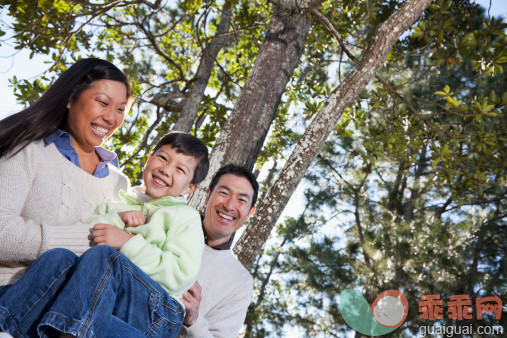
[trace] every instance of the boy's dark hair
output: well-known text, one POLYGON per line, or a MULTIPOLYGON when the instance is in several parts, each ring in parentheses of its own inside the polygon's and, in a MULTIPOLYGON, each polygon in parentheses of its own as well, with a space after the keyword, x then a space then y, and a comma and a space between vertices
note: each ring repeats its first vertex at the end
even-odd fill
POLYGON ((180 153, 185 155, 194 157, 197 161, 197 162, 193 178, 190 184, 199 184, 204 180, 208 172, 209 167, 208 154, 208 149, 201 140, 192 135, 183 132, 173 131, 163 136, 152 151, 153 155, 161 146, 168 145, 176 150, 176 153, 180 153))
POLYGON ((251 209, 255 204, 257 199, 259 186, 257 181, 255 175, 245 167, 233 164, 229 164, 222 167, 216 172, 211 181, 209 188, 210 193, 212 192, 219 181, 220 177, 226 174, 232 174, 239 177, 243 177, 247 179, 250 183, 254 191, 252 198, 251 209))

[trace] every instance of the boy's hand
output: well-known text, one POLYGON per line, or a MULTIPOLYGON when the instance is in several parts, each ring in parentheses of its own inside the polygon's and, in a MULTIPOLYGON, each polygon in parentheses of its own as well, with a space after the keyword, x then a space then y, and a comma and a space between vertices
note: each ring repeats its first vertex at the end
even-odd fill
POLYGON ((119 212, 118 214, 121 219, 124 223, 126 227, 134 227, 145 224, 145 217, 142 212, 133 210, 131 211, 119 212))
POLYGON ((96 245, 107 245, 119 251, 123 245, 135 235, 129 234, 118 228, 112 225, 108 224, 102 224, 100 223, 95 225, 92 231, 92 239, 96 245))

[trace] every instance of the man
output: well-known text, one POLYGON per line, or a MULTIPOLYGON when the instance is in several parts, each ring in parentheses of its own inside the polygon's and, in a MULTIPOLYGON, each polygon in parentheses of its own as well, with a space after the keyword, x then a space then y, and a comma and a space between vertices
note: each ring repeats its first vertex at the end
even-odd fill
POLYGON ((258 190, 258 184, 253 174, 245 168, 240 166, 229 164, 219 169, 211 181, 205 203, 206 209, 202 224, 205 237, 205 247, 202 259, 201 267, 196 284, 182 296, 186 311, 183 327, 180 332, 180 337, 236 337, 244 321, 247 309, 250 302, 253 286, 252 278, 249 273, 231 252, 231 246, 235 233, 247 220, 254 213, 258 190))

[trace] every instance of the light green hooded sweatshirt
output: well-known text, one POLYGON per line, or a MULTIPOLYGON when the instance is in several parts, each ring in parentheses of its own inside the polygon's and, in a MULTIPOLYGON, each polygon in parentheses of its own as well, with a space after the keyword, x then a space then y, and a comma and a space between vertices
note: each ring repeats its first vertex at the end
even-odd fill
POLYGON ((122 253, 154 280, 160 284, 170 295, 181 303, 180 296, 194 284, 201 264, 202 253, 204 248, 204 239, 200 216, 196 210, 186 204, 186 198, 182 196, 175 197, 169 196, 153 199, 137 189, 134 195, 121 190, 120 197, 123 202, 105 202, 98 207, 94 214, 87 222, 91 224, 104 223, 116 226, 128 233, 135 235, 119 250, 122 253), (126 227, 117 213, 131 210, 142 211, 146 218, 146 224, 135 227, 126 227))

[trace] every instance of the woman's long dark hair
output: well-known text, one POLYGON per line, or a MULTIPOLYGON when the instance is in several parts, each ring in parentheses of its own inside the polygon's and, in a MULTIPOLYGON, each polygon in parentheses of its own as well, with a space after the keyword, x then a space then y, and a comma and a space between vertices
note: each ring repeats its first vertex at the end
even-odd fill
POLYGON ((46 92, 29 107, 0 121, 0 158, 6 155, 13 156, 33 141, 45 138, 59 128, 63 128, 66 124, 68 111, 67 107, 68 103, 75 99, 95 81, 100 80, 111 80, 124 83, 127 89, 127 99, 132 96, 132 89, 128 80, 124 73, 111 63, 107 61, 95 58, 86 58, 78 61, 69 68, 48 88, 46 92))

